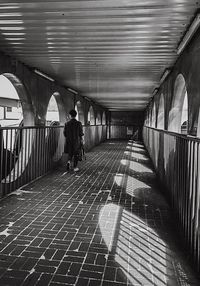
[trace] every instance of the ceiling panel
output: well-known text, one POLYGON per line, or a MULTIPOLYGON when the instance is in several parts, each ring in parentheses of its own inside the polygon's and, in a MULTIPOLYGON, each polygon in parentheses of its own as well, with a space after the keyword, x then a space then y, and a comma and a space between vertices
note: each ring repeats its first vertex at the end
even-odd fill
POLYGON ((177 58, 176 48, 196 12, 199 7, 198 1, 188 0, 99 0, 47 1, 7 1, 0 2, 0 46, 2 50, 29 65, 39 69, 66 86, 78 91, 81 95, 86 96, 111 110, 145 110, 154 90, 158 85, 161 77, 165 69, 173 65, 177 58))

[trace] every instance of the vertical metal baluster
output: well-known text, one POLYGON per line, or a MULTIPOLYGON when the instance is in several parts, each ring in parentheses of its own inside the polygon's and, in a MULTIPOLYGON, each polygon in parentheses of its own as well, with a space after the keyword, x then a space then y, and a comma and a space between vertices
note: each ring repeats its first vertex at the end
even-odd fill
POLYGON ((38 132, 38 147, 37 160, 38 170, 37 177, 40 176, 41 176, 42 161, 41 152, 41 128, 43 127, 39 127, 38 132))
POLYGON ((192 212, 191 229, 191 248, 193 254, 194 248, 194 239, 195 223, 195 207, 196 191, 196 163, 197 159, 196 152, 197 151, 196 148, 196 143, 195 141, 193 142, 194 146, 194 156, 193 173, 193 188, 192 192, 193 190, 192 203, 192 212))
MULTIPOLYGON (((52 147, 52 140, 50 136, 51 129, 50 128, 51 127, 47 127, 49 128, 49 135, 48 146, 48 150, 49 152, 47 153, 50 154, 50 151, 52 147)), ((52 158, 51 158, 49 154, 48 158, 49 158, 49 164, 48 169, 49 171, 52 165, 52 158)))
POLYGON ((188 243, 188 231, 189 215, 189 205, 190 189, 190 176, 191 160, 191 141, 187 141, 187 168, 186 172, 187 170, 186 176, 187 184, 186 188, 187 194, 186 192, 187 197, 186 202, 186 221, 185 238, 185 243, 188 243))
POLYGON ((48 140, 46 140, 46 147, 47 145, 46 150, 47 152, 46 153, 48 165, 47 166, 47 171, 49 171, 51 169, 52 165, 52 159, 51 155, 52 147, 52 126, 48 126, 47 129, 48 127, 48 140))
POLYGON ((23 142, 24 132, 22 131, 24 131, 20 126, 19 132, 20 136, 18 137, 20 137, 19 152, 20 156, 18 157, 21 157, 20 166, 20 188, 23 184, 23 168, 24 154, 23 150, 24 150, 23 142))
POLYGON ((19 132, 20 132, 19 128, 20 127, 16 128, 16 135, 15 133, 16 141, 16 145, 17 161, 17 188, 19 188, 20 184, 20 160, 21 160, 20 155, 20 139, 19 132))
POLYGON ((19 133, 19 128, 16 128, 15 135, 16 141, 15 150, 17 159, 16 164, 16 188, 18 188, 20 183, 19 184, 19 179, 20 171, 19 173, 20 160, 19 147, 20 143, 19 139, 17 142, 17 136, 19 133))
POLYGON ((182 198, 179 198, 180 181, 180 159, 179 155, 180 149, 180 138, 178 137, 176 137, 176 144, 175 161, 175 165, 174 169, 175 173, 176 186, 175 195, 176 196, 175 207, 176 208, 175 210, 178 215, 178 219, 180 223, 180 207, 179 200, 182 198))
POLYGON ((45 126, 42 128, 42 164, 43 168, 42 169, 42 173, 45 174, 46 172, 46 157, 47 151, 45 147, 47 139, 46 135, 45 126))
POLYGON ((36 178, 37 174, 37 173, 38 165, 37 167, 38 161, 37 163, 38 157, 38 152, 39 146, 38 142, 39 132, 39 127, 38 127, 34 130, 36 131, 35 136, 35 142, 36 140, 35 149, 34 164, 34 179, 36 178))
POLYGON ((13 167, 12 169, 13 161, 13 150, 12 146, 13 142, 13 130, 11 127, 10 132, 10 145, 9 143, 10 147, 9 145, 10 151, 10 156, 8 164, 9 164, 9 170, 8 179, 9 189, 8 187, 9 193, 12 191, 12 186, 11 179, 12 171, 13 167))
POLYGON ((45 172, 43 171, 45 170, 44 165, 44 155, 45 157, 44 151, 44 147, 45 137, 44 128, 43 126, 40 130, 40 146, 41 144, 40 149, 40 151, 41 165, 40 167, 41 171, 40 170, 41 174, 42 176, 45 172))
POLYGON ((42 156, 41 154, 42 166, 42 174, 45 174, 46 172, 46 152, 45 148, 46 140, 46 136, 45 127, 42 127, 42 128, 41 132, 42 130, 41 143, 41 152, 42 156))
POLYGON ((198 171, 199 161, 198 163, 199 155, 199 146, 198 142, 195 142, 196 157, 195 172, 195 179, 196 183, 195 194, 194 214, 194 251, 195 263, 198 264, 198 252, 197 254, 198 248, 198 219, 199 221, 198 212, 198 201, 199 197, 198 193, 199 189, 199 182, 198 178, 199 174, 198 171))
MULTIPOLYGON (((174 164, 175 160, 175 155, 173 152, 173 159, 171 156, 171 161, 169 161, 169 164, 174 167, 170 168, 170 185, 169 183, 170 188, 172 191, 172 196, 173 206, 173 210, 175 207, 175 184, 173 183, 171 187, 171 183, 176 181, 174 181, 174 171, 173 171, 175 168, 174 164)), ((171 145, 175 143, 172 141, 174 141, 172 136, 170 136, 172 139, 171 145)), ((171 150, 173 150, 172 147, 171 150)))
POLYGON ((191 156, 192 158, 191 151, 191 141, 188 141, 188 160, 187 177, 187 184, 188 188, 187 199, 188 197, 186 204, 187 202, 187 218, 186 235, 186 243, 188 243, 189 239, 189 226, 190 210, 190 192, 191 186, 190 188, 191 182, 191 178, 190 180, 191 174, 191 156))
POLYGON ((184 138, 181 138, 181 152, 180 156, 182 159, 181 177, 181 191, 180 189, 181 195, 181 226, 183 229, 184 223, 184 179, 185 163, 185 158, 183 157, 184 151, 184 138))
POLYGON ((6 133, 5 138, 5 171, 4 186, 5 186, 4 191, 4 195, 8 194, 7 193, 7 186, 8 188, 7 183, 7 178, 8 162, 8 129, 6 129, 5 132, 6 133))
POLYGON ((56 135, 55 138, 55 147, 54 151, 55 149, 53 156, 55 156, 54 160, 54 164, 58 162, 59 154, 59 130, 57 126, 56 126, 54 130, 56 135))
POLYGON ((43 175, 42 174, 43 168, 43 159, 42 155, 43 157, 42 150, 42 142, 43 144, 42 139, 43 139, 42 137, 42 133, 43 127, 40 127, 39 130, 39 147, 40 145, 39 150, 38 158, 39 166, 39 176, 43 175))
POLYGON ((183 179, 183 175, 185 168, 184 159, 182 155, 183 154, 184 144, 184 140, 182 136, 180 139, 181 150, 180 148, 179 155, 180 160, 181 158, 180 167, 181 167, 180 170, 180 187, 179 192, 181 200, 180 203, 180 217, 181 227, 183 227, 183 223, 184 211, 183 207, 184 205, 184 190, 183 179))
POLYGON ((48 128, 46 125, 44 128, 44 139, 45 137, 44 141, 45 139, 44 144, 44 157, 45 155, 44 160, 44 168, 46 173, 48 170, 48 154, 47 156, 48 152, 48 128))
POLYGON ((192 159, 191 172, 191 176, 190 181, 191 179, 191 183, 190 188, 191 186, 190 192, 191 196, 190 205, 190 213, 189 230, 189 247, 191 251, 192 237, 192 220, 193 204, 193 197, 194 181, 193 175, 194 167, 194 142, 191 142, 192 148, 192 159))
POLYGON ((36 136, 35 127, 32 127, 30 130, 30 136, 32 144, 31 143, 30 149, 31 147, 31 152, 30 167, 30 179, 33 180, 34 178, 34 167, 35 169, 34 162, 35 153, 36 143, 36 136))
POLYGON ((26 170, 27 162, 27 157, 28 147, 27 132, 27 128, 24 128, 24 137, 25 135, 23 142, 24 140, 24 184, 27 183, 27 168, 26 170))
POLYGON ((13 166, 14 164, 13 171, 13 190, 17 189, 16 188, 16 134, 17 130, 16 128, 12 131, 14 132, 14 136, 13 149, 13 157, 14 155, 13 160, 13 166))
POLYGON ((200 164, 200 144, 198 141, 198 158, 197 163, 198 161, 197 170, 197 175, 198 173, 197 182, 197 226, 196 230, 197 240, 197 252, 196 250, 197 256, 197 270, 200 271, 200 172, 199 168, 200 164))
POLYGON ((193 223, 193 255, 195 259, 195 262, 197 262, 197 255, 196 250, 197 250, 196 246, 197 242, 196 229, 197 221, 196 221, 198 216, 197 215, 197 205, 198 193, 197 195, 198 189, 198 179, 197 181, 198 175, 197 171, 198 169, 198 145, 196 141, 194 142, 195 146, 195 158, 194 175, 194 179, 195 183, 194 192, 193 211, 193 218, 194 216, 193 223))
POLYGON ((55 156, 55 162, 57 163, 60 157, 60 128, 59 130, 57 126, 56 129, 56 141, 55 156))
POLYGON ((3 153, 4 153, 3 151, 4 147, 3 128, 0 127, 0 199, 3 195, 3 186, 2 182, 3 178, 3 158, 4 160, 3 156, 4 157, 3 153))
POLYGON ((187 237, 187 242, 189 245, 190 247, 190 228, 191 212, 191 201, 192 185, 192 167, 193 151, 193 145, 191 141, 190 143, 190 156, 189 161, 190 159, 189 166, 189 192, 188 209, 188 224, 187 229, 188 227, 187 234, 188 234, 187 237))
POLYGON ((47 128, 45 125, 43 128, 43 166, 44 166, 43 168, 43 172, 46 173, 47 171, 47 154, 46 156, 47 152, 47 146, 46 146, 48 138, 47 129, 47 128))
POLYGON ((28 178, 29 182, 30 181, 31 173, 31 164, 32 148, 32 143, 31 132, 31 128, 29 128, 28 131, 28 154, 29 158, 28 165, 27 164, 28 168, 27 172, 28 178))
POLYGON ((39 175, 39 161, 38 163, 39 157, 39 152, 40 146, 39 141, 40 133, 39 135, 40 129, 40 127, 37 127, 36 130, 36 148, 35 163, 35 171, 34 178, 37 178, 39 175))
MULTIPOLYGON (((184 145, 183 156, 185 161, 184 166, 185 167, 184 172, 183 180, 185 181, 183 181, 184 187, 183 191, 184 193, 184 199, 183 216, 183 233, 185 236, 186 232, 186 228, 187 212, 187 202, 186 204, 187 198, 187 173, 188 161, 187 154, 188 144, 188 140, 186 139, 184 139, 184 145)), ((185 241, 185 238, 184 239, 185 241)))

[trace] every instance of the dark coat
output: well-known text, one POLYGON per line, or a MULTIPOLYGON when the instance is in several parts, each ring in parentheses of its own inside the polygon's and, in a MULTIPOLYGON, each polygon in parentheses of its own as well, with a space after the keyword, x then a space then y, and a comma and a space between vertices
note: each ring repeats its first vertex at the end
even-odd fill
POLYGON ((67 153, 73 153, 73 154, 78 152, 81 146, 82 138, 83 134, 83 130, 81 122, 80 122, 75 119, 72 119, 66 123, 65 124, 64 131, 64 135, 66 139, 65 141, 65 145, 64 152, 67 153))

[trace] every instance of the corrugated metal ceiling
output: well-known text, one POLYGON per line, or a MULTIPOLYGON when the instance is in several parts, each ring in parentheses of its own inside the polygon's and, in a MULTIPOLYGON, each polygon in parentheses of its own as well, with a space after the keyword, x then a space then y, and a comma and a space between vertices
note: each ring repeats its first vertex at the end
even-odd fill
POLYGON ((100 0, 42 1, 11 1, 5 0, 0 2, 0 49, 31 66, 36 67, 66 86, 78 91, 82 95, 90 98, 111 110, 144 110, 151 96, 154 89, 158 84, 161 76, 166 68, 172 66, 177 58, 176 48, 199 6, 199 2, 191 0, 100 0))

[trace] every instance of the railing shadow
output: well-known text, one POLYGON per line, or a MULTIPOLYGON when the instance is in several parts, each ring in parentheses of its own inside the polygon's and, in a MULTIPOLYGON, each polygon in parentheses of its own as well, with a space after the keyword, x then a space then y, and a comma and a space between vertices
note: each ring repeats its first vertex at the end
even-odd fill
MULTIPOLYGON (((119 281, 131 285, 179 285, 180 281, 186 285, 190 285, 192 278, 192 270, 187 268, 184 262, 185 258, 179 247, 179 240, 169 206, 162 195, 158 190, 154 175, 150 170, 151 165, 148 159, 144 160, 136 158, 133 160, 132 154, 139 153, 132 150, 130 154, 124 153, 125 164, 122 163, 114 179, 114 183, 111 187, 110 198, 108 203, 101 211, 99 222, 100 231, 109 250, 109 256, 116 258, 112 262, 120 266, 119 281), (131 162, 139 164, 135 167, 139 167, 141 163, 141 170, 144 168, 145 172, 131 169, 131 162), (103 225, 101 225, 101 220, 106 221, 109 226, 109 230, 103 225), (146 178, 147 174, 150 177, 146 178)), ((194 285, 198 285, 198 282, 193 280, 194 285)))

